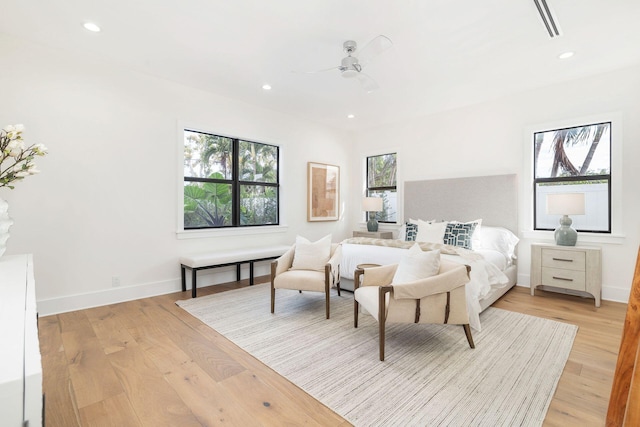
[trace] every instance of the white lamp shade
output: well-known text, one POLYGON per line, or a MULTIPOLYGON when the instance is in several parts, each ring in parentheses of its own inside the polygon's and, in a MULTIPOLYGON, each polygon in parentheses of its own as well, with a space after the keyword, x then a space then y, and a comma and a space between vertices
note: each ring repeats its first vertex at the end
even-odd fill
POLYGON ((383 203, 383 202, 382 198, 374 197, 365 197, 364 199, 363 197, 362 207, 363 211, 372 212, 377 212, 382 211, 383 203))
POLYGON ((547 200, 546 213, 553 215, 585 215, 585 197, 584 193, 558 193, 556 194, 547 194, 547 200))

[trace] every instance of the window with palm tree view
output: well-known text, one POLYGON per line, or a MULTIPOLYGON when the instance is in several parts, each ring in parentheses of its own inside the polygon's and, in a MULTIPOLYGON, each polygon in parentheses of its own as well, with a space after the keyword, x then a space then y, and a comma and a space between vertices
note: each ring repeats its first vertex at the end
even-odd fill
POLYGON ((383 198, 383 207, 381 212, 375 212, 376 220, 380 222, 395 223, 397 216, 397 195, 396 178, 397 170, 396 153, 385 154, 367 157, 367 196, 383 198))
POLYGON ((269 225, 279 224, 279 147, 271 145, 189 130, 184 130, 184 229, 193 229, 269 225))
POLYGON ((534 133, 534 230, 552 230, 558 227, 560 215, 547 215, 547 195, 557 193, 584 193, 584 215, 569 215, 573 222, 573 226, 577 231, 611 233, 611 122, 599 123, 534 133))

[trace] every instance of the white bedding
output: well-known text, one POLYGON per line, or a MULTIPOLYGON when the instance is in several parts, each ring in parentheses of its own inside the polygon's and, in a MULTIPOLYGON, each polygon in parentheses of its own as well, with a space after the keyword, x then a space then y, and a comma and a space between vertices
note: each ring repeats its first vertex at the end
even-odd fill
MULTIPOLYGON (((474 251, 482 256, 482 259, 474 260, 465 259, 460 256, 443 254, 444 258, 452 261, 471 266, 470 281, 466 287, 467 306, 469 312, 470 326, 479 332, 481 328, 479 316, 481 309, 479 301, 489 293, 492 287, 505 287, 509 281, 508 277, 501 271, 508 267, 508 262, 500 252, 491 250, 474 251)), ((340 269, 340 274, 342 278, 353 280, 354 272, 358 264, 368 263, 385 265, 398 263, 402 256, 406 253, 407 249, 391 247, 359 244, 342 243, 342 259, 340 269)))

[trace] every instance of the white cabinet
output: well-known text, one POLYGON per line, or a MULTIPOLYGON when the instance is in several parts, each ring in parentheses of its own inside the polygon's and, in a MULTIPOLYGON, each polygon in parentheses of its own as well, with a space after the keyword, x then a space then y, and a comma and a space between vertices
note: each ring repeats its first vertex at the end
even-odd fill
POLYGON ((31 426, 42 426, 42 371, 38 337, 36 300, 32 256, 28 255, 0 256, 0 342, 3 348, 0 354, 0 425, 10 427, 19 427, 25 425, 31 426))
POLYGON ((602 281, 601 264, 601 248, 574 246, 562 246, 542 244, 532 244, 531 251, 531 270, 530 281, 531 295, 535 295, 535 288, 541 285, 589 293, 594 296, 596 308, 600 306, 602 281))

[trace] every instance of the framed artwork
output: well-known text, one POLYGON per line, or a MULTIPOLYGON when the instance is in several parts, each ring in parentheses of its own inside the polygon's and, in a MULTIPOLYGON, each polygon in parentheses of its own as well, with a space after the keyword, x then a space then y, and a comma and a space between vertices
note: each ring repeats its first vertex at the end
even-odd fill
POLYGON ((307 174, 308 184, 307 211, 307 220, 311 222, 314 221, 337 221, 339 216, 339 199, 340 177, 340 170, 338 166, 309 162, 307 174))

